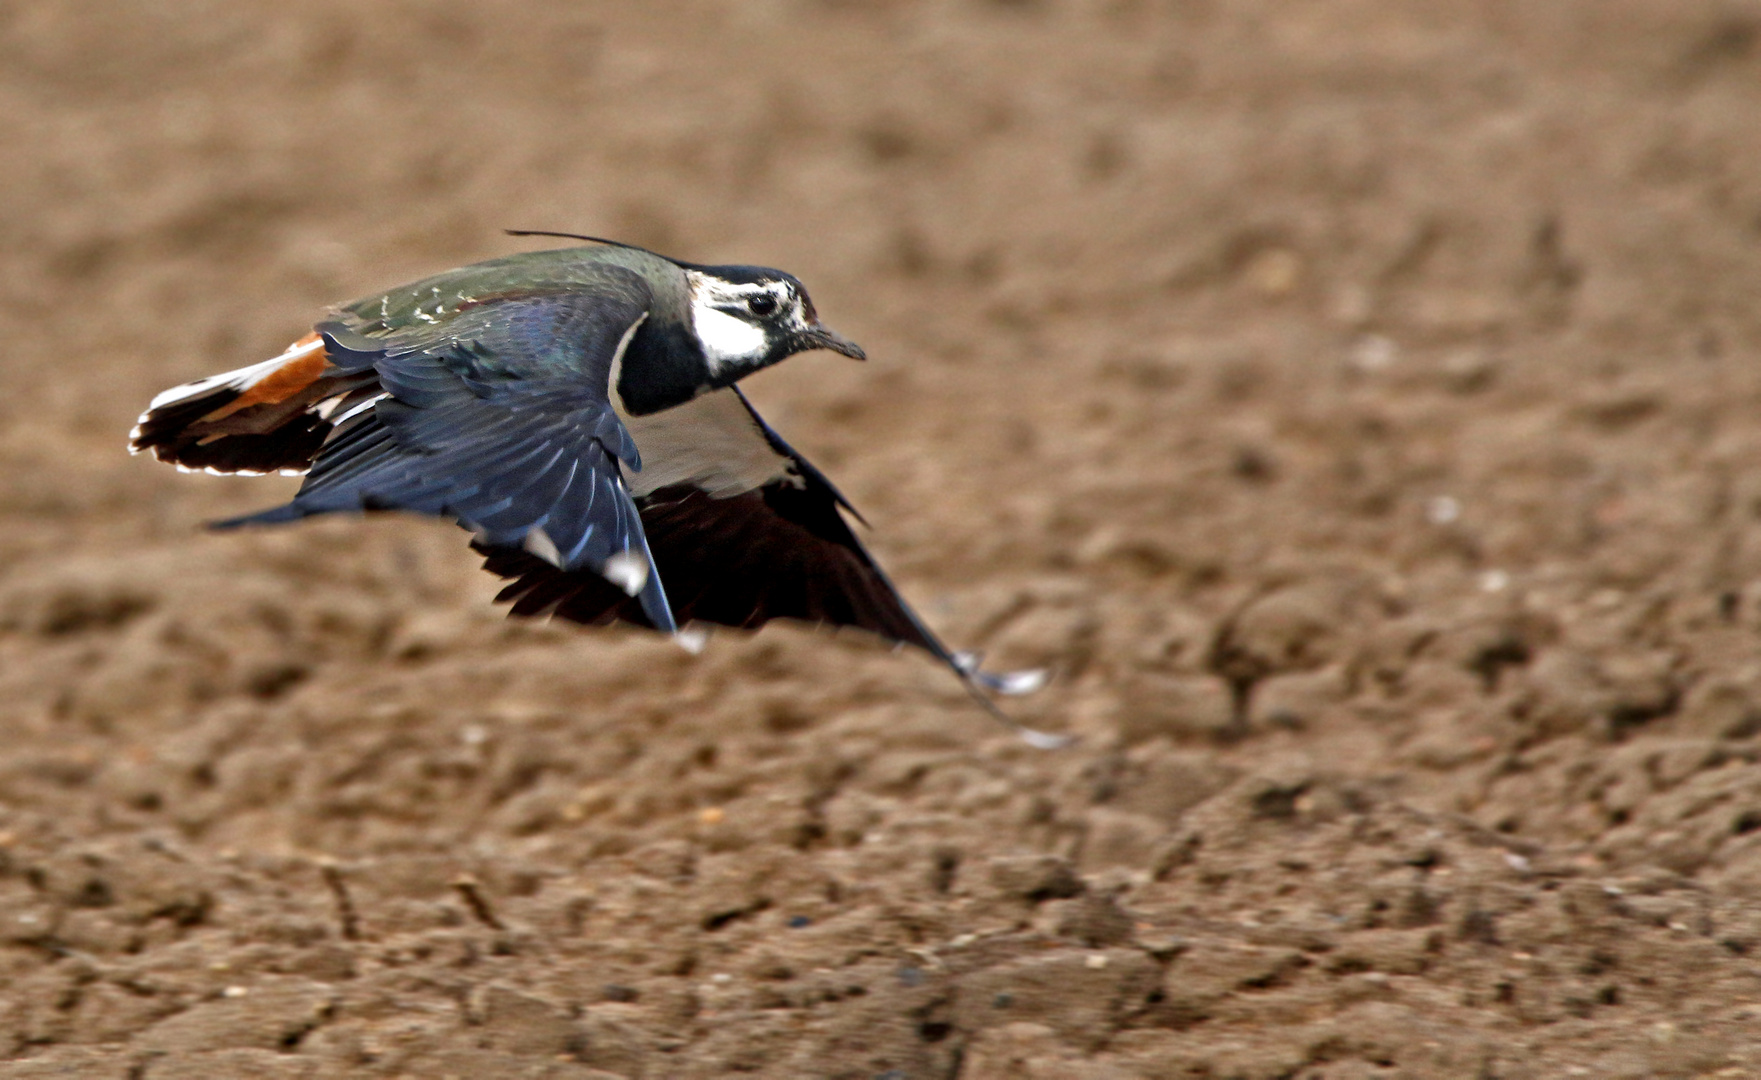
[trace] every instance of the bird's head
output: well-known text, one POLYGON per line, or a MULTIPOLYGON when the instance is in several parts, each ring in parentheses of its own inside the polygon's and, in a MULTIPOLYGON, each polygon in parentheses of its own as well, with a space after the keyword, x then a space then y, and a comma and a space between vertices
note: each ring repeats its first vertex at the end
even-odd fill
POLYGON ((803 285, 789 273, 768 268, 745 266, 687 266, 685 270, 690 294, 690 316, 695 337, 701 345, 713 385, 729 386, 740 378, 803 351, 825 348, 860 361, 866 358, 862 348, 821 324, 803 285))

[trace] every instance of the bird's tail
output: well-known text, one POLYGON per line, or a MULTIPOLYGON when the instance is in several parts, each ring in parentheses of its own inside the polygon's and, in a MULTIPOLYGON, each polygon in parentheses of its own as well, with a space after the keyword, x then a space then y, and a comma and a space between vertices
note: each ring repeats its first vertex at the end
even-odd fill
POLYGON ((154 397, 130 434, 130 453, 149 453, 186 471, 251 474, 304 474, 335 424, 380 393, 375 371, 345 373, 329 363, 323 339, 314 333, 293 343, 281 354, 266 361, 171 388, 154 397))

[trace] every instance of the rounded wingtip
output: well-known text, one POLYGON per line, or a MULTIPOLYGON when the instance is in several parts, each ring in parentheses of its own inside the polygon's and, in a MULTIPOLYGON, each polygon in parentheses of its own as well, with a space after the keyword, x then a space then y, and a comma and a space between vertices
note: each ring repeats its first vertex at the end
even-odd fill
POLYGON ((1079 741, 1080 737, 1073 734, 1059 734, 1026 727, 1018 726, 1015 733, 1030 746, 1043 750, 1059 750, 1067 748, 1079 741))
POLYGON ((1061 750, 1079 741, 1077 735, 1051 733, 1028 727, 1009 715, 986 696, 986 691, 1003 694, 1030 693, 1043 687, 1049 678, 1045 669, 1030 669, 998 676, 978 670, 979 654, 972 652, 956 652, 949 658, 972 699, 994 718, 1029 746, 1042 750, 1061 750))
POLYGON ((975 677, 980 678, 990 690, 1002 696, 1022 696, 1035 693, 1044 688, 1050 681, 1050 670, 1043 668, 1035 668, 1001 673, 975 673, 975 677))
POLYGON ((1004 696, 1021 696, 1034 693, 1044 688, 1051 680, 1051 670, 1047 668, 1030 668, 1011 672, 993 673, 981 670, 982 654, 975 651, 957 651, 952 656, 952 663, 963 676, 977 683, 991 692, 1004 696))

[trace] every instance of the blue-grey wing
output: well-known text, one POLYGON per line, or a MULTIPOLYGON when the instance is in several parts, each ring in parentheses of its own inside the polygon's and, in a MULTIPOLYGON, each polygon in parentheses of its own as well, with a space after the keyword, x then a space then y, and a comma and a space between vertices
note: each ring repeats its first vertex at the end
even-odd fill
POLYGON ((319 513, 400 510, 453 518, 491 548, 521 548, 564 570, 594 570, 637 598, 652 624, 669 631, 676 628, 641 523, 617 463, 640 467, 634 443, 609 402, 612 371, 647 314, 649 296, 634 273, 606 288, 576 288, 510 293, 412 321, 387 334, 362 334, 344 320, 320 325, 332 363, 346 371, 374 369, 384 396, 338 424, 291 503, 222 525, 287 521, 319 513))

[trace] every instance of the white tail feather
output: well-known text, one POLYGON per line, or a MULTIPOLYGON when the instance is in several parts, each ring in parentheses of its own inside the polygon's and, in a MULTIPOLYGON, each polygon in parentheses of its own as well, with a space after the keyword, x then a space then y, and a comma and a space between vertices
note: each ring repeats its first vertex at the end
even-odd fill
POLYGON ((323 339, 315 338, 310 341, 291 345, 281 354, 268 360, 242 368, 210 376, 168 389, 153 398, 141 419, 155 410, 178 401, 194 398, 221 388, 225 388, 243 392, 286 364, 304 357, 324 347, 323 339))

